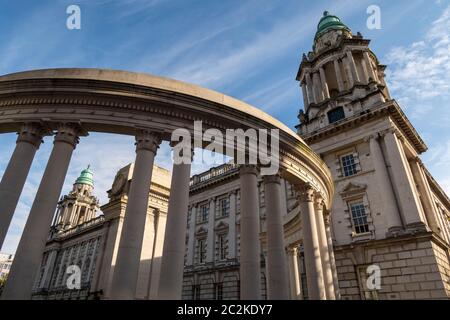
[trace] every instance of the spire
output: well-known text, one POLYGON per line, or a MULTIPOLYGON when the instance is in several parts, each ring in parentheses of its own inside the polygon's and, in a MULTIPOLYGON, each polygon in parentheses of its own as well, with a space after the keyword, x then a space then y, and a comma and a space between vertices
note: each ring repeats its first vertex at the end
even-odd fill
POLYGON ((350 33, 350 29, 343 23, 342 22, 338 16, 332 15, 327 11, 324 11, 323 16, 319 22, 317 27, 317 31, 315 36, 315 40, 316 39, 323 34, 328 31, 333 29, 334 30, 342 30, 342 29, 346 30, 350 33))
POLYGON ((90 165, 88 165, 86 169, 82 170, 80 176, 76 179, 75 184, 84 184, 89 185, 93 187, 94 182, 93 177, 93 172, 94 171, 90 170, 90 165))

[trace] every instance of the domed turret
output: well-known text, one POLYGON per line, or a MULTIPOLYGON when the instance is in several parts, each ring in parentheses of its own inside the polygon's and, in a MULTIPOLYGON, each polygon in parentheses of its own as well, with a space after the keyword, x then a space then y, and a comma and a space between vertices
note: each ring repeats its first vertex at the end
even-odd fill
POLYGON ((93 172, 94 171, 90 170, 90 165, 88 165, 88 167, 82 171, 81 172, 80 176, 76 179, 75 184, 84 184, 89 185, 93 187, 94 182, 93 177, 93 172))
POLYGON ((340 19, 340 18, 334 15, 330 15, 328 11, 323 12, 323 16, 319 22, 317 28, 317 33, 316 31, 315 40, 323 34, 330 30, 345 30, 349 32, 351 32, 351 31, 340 19))

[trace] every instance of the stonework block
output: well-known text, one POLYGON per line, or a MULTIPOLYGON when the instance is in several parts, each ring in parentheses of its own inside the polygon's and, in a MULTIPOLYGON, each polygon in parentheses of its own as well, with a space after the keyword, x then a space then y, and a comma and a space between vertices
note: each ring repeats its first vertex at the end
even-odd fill
POLYGON ((417 257, 423 257, 428 256, 427 251, 423 249, 418 250, 412 251, 412 257, 416 258, 417 257))
POLYGON ((433 281, 429 281, 427 282, 421 282, 420 285, 421 289, 426 290, 436 289, 435 288, 435 283, 433 281))
POLYGON ((411 258, 412 256, 410 252, 399 252, 398 255, 399 259, 404 259, 411 258))
POLYGON ((393 264, 394 267, 406 267, 406 260, 396 260, 398 261, 394 261, 393 264))
POLYGON ((416 291, 415 294, 415 298, 418 299, 427 299, 431 298, 431 296, 430 291, 416 291))
POLYGON ((418 283, 406 283, 405 286, 406 290, 411 291, 416 291, 420 290, 420 284, 418 283))
POLYGON ((404 284, 396 284, 392 285, 392 291, 396 292, 405 291, 406 291, 405 286, 404 284))

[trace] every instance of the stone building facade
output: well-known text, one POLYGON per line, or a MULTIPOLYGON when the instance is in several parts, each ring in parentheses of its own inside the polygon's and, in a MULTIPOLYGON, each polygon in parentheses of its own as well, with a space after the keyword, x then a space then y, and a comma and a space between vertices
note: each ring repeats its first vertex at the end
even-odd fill
POLYGON ((336 17, 326 13, 319 23, 312 51, 303 56, 297 77, 303 92, 304 106, 299 115, 298 133, 327 164, 333 175, 336 190, 331 211, 335 254, 340 290, 343 299, 379 298, 384 299, 402 299, 445 298, 450 296, 449 240, 450 236, 450 200, 422 163, 419 156, 428 149, 397 103, 390 95, 385 79, 385 68, 370 49, 368 40, 359 33, 355 35, 336 17), (369 290, 366 286, 367 266, 377 264, 381 270, 382 281, 380 290, 369 290))
MULTIPOLYGON (((426 145, 390 94, 385 79, 384 68, 360 33, 354 34, 339 18, 326 12, 318 25, 312 51, 303 56, 297 76, 303 95, 304 108, 299 113, 298 133, 326 163, 333 175, 335 190, 332 209, 322 211, 320 201, 314 203, 317 221, 324 219, 323 237, 329 243, 328 252, 319 254, 328 256, 331 268, 324 268, 334 292, 337 299, 442 299, 450 297, 450 200, 420 160, 420 155, 427 150, 426 145), (381 286, 367 287, 371 268, 380 271, 381 286)), ((88 172, 81 175, 72 192, 61 199, 35 286, 34 298, 68 299, 73 298, 110 298, 111 285, 127 201, 127 196, 133 169, 131 165, 119 170, 109 193, 109 202, 101 207, 104 215, 96 216, 98 204, 93 194, 88 172), (68 275, 65 271, 69 264, 78 264, 83 271, 80 290, 67 290, 64 283, 68 275)), ((182 299, 236 299, 240 298, 240 235, 241 221, 239 168, 230 162, 191 177, 189 189, 189 203, 182 299)), ((135 299, 156 298, 170 186, 170 175, 166 170, 154 167, 135 299)), ((308 299, 308 291, 303 243, 308 238, 303 227, 301 197, 296 187, 281 179, 282 219, 291 299, 308 299)), ((267 297, 267 234, 264 184, 258 176, 260 230, 261 289, 263 298, 267 297)))
MULTIPOLYGON (((109 202, 99 208, 98 201, 93 195, 94 184, 92 171, 88 169, 84 170, 74 184, 73 189, 69 194, 63 197, 59 203, 34 288, 33 299, 93 299, 98 298, 105 299, 109 297, 115 262, 117 254, 129 189, 134 166, 130 164, 118 171, 111 188, 108 192, 109 202), (72 265, 79 266, 81 273, 80 289, 68 289, 66 283, 68 278, 71 274, 67 268, 72 265), (97 210, 101 208, 102 214, 97 210)), ((168 201, 170 182, 170 172, 154 165, 148 208, 139 272, 139 284, 136 290, 136 299, 155 297, 158 283, 168 201)))

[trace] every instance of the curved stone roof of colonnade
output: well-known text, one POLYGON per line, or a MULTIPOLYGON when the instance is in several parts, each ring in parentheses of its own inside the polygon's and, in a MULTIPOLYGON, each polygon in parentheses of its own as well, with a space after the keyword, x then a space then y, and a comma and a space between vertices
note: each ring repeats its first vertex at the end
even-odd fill
POLYGON ((280 163, 285 178, 296 178, 309 183, 322 194, 329 208, 334 190, 330 172, 324 162, 306 144, 299 136, 284 124, 257 108, 227 95, 195 85, 167 78, 141 73, 105 69, 61 68, 25 71, 0 76, 0 132, 16 132, 22 122, 38 121, 44 122, 51 127, 59 122, 78 122, 88 131, 106 132, 124 134, 134 134, 136 129, 149 129, 158 131, 167 139, 174 129, 183 127, 193 131, 193 120, 202 120, 206 128, 280 129, 280 163))

